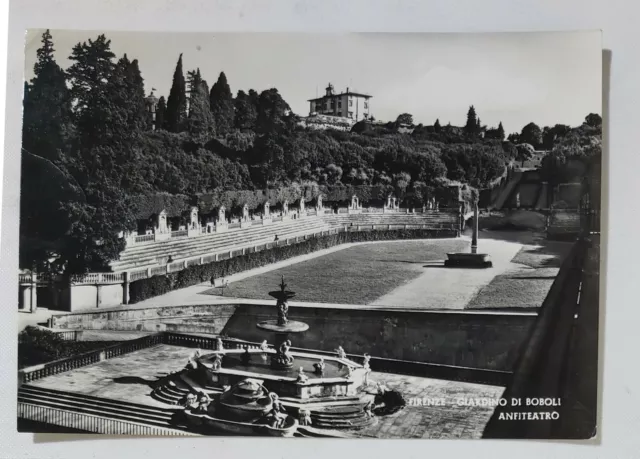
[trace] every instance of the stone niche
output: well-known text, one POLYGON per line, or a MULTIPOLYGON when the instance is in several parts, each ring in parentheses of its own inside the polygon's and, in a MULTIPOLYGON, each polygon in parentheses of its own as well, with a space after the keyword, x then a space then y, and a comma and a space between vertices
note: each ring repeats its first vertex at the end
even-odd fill
POLYGON ((270 213, 270 205, 268 201, 264 203, 263 210, 262 221, 263 225, 271 223, 272 221, 270 213))
POLYGON ((299 216, 301 217, 305 215, 306 214, 304 197, 301 197, 299 203, 299 216))
POLYGON ((218 217, 217 219, 215 228, 216 232, 222 232, 227 230, 228 228, 228 223, 226 217, 226 210, 225 206, 221 206, 218 210, 218 217))
POLYGON ((348 213, 353 214, 361 213, 362 209, 359 199, 356 195, 352 195, 351 202, 348 209, 348 213))
POLYGON ((167 218, 167 214, 166 210, 163 210, 158 214, 156 226, 154 230, 155 239, 156 241, 163 240, 167 239, 171 237, 171 229, 168 224, 167 218))
POLYGON ((192 207, 190 213, 190 218, 189 225, 187 229, 189 237, 196 236, 200 235, 202 231, 202 226, 199 219, 199 211, 197 207, 192 207))
POLYGON ((252 225, 249 211, 249 207, 246 203, 243 207, 242 212, 242 216, 240 224, 241 228, 244 228, 249 227, 252 225))
POLYGON ((383 209, 384 212, 392 211, 396 211, 399 210, 399 205, 397 201, 397 198, 391 195, 389 195, 383 209))

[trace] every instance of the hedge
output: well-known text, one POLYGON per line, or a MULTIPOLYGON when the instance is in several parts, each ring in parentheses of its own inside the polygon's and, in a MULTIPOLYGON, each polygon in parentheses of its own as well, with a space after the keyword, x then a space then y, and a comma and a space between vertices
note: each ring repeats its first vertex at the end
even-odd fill
POLYGON ((213 277, 218 278, 260 267, 298 256, 333 247, 345 243, 356 242, 394 240, 403 239, 423 239, 455 237, 458 233, 454 230, 410 229, 404 230, 369 231, 349 232, 311 238, 303 242, 247 254, 228 259, 201 265, 194 265, 177 272, 134 281, 130 285, 130 304, 135 303, 179 289, 195 285, 208 281, 213 277))

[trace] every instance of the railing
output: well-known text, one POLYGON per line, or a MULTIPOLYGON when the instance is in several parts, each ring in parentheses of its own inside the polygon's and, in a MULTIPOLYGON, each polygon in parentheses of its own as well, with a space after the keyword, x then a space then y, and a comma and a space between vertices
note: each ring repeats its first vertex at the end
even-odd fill
MULTIPOLYGON (((135 281, 182 270, 186 267, 199 265, 227 259, 248 253, 257 252, 306 240, 310 238, 319 237, 342 232, 406 229, 429 229, 440 230, 457 228, 458 220, 456 217, 454 222, 440 222, 437 227, 432 224, 377 224, 355 225, 348 227, 342 226, 328 230, 322 230, 300 236, 292 237, 284 240, 251 245, 234 249, 194 256, 175 261, 167 265, 131 269, 128 273, 130 283, 135 281)), ((74 285, 87 285, 116 284, 125 282, 126 273, 92 273, 75 276, 71 280, 74 285)), ((20 273, 19 278, 20 284, 32 284, 31 274, 20 273)), ((50 279, 38 274, 36 278, 37 284, 62 279, 58 276, 50 279)), ((261 224, 262 221, 252 221, 252 224, 261 224)), ((438 215, 445 215, 441 211, 438 215)))
POLYGON ((185 230, 172 231, 171 234, 171 238, 187 237, 188 235, 188 230, 185 229, 185 230))
POLYGON ((108 359, 163 343, 163 337, 159 334, 147 336, 117 344, 103 349, 92 351, 74 356, 43 364, 25 368, 18 371, 19 383, 28 383, 46 377, 89 365, 104 360, 108 359))
POLYGON ((241 227, 241 223, 239 222, 235 222, 233 223, 229 223, 227 226, 228 229, 240 228, 241 227))
POLYGON ((112 435, 158 436, 184 436, 190 434, 177 430, 136 423, 128 421, 103 417, 94 415, 45 406, 36 405, 18 401, 18 418, 38 422, 40 422, 87 432, 112 435))
POLYGON ((147 235, 139 235, 134 237, 134 243, 138 243, 151 242, 155 241, 155 235, 153 234, 149 234, 147 235))

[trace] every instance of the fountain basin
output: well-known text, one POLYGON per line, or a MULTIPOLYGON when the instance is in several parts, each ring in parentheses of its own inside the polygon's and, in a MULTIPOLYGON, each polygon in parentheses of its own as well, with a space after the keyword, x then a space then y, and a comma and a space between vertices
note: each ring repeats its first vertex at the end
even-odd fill
POLYGON ((277 320, 267 320, 269 321, 264 321, 257 324, 257 327, 264 330, 280 334, 295 333, 300 333, 305 331, 309 329, 309 325, 303 322, 294 321, 290 321, 285 325, 279 325, 277 320))

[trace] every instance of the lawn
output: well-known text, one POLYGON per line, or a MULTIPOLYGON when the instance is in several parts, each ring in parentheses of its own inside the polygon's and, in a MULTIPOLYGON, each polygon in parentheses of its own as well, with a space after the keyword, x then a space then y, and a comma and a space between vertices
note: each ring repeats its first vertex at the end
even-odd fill
POLYGON ((487 286, 483 287, 467 306, 468 309, 487 309, 536 308, 540 307, 548 293, 563 261, 571 248, 571 243, 551 241, 544 241, 540 247, 524 246, 511 261, 526 267, 518 269, 496 276, 487 286))
MULTIPOLYGON (((445 260, 447 252, 468 250, 469 242, 462 240, 426 240, 417 241, 388 242, 360 245, 351 247, 319 257, 235 282, 225 291, 225 296, 258 299, 270 299, 268 291, 277 289, 283 274, 289 289, 297 292, 295 301, 366 305, 394 289, 414 280, 424 272, 423 266, 428 262, 445 260)), ((211 289, 208 293, 215 295, 219 294, 219 289, 211 289)))

